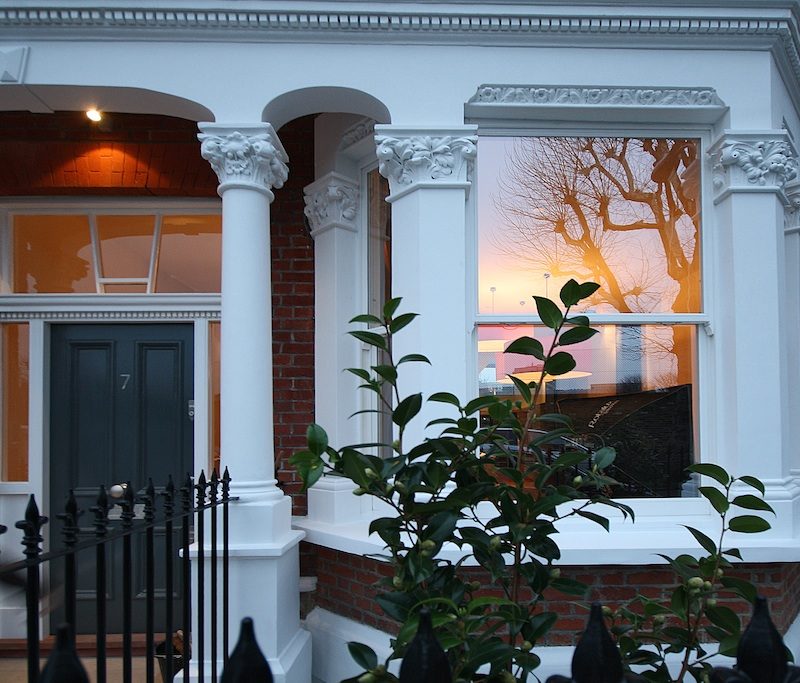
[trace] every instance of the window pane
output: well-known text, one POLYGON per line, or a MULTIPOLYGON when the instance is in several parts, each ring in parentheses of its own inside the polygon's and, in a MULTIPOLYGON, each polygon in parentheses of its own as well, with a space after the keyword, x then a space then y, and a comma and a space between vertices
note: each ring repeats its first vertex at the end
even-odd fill
POLYGON ((368 254, 368 285, 369 313, 381 316, 384 303, 391 298, 391 217, 390 206, 385 200, 389 193, 388 181, 375 168, 367 174, 368 210, 368 229, 369 233, 368 254))
POLYGON ((178 293, 193 292, 212 293, 219 292, 221 288, 221 217, 217 215, 210 216, 165 216, 162 221, 156 292, 178 293))
POLYGON ((87 216, 67 215, 59 216, 48 215, 44 216, 17 216, 13 217, 14 293, 96 293, 89 225, 87 216))
POLYGON ((28 369, 29 328, 27 324, 0 324, 0 352, 2 359, 2 366, 0 370, 0 383, 2 390, 0 409, 2 436, 2 481, 26 481, 28 477, 28 369))
POLYGON ((661 312, 690 313, 701 312, 700 231, 700 141, 687 139, 552 137, 483 138, 478 142, 479 312, 521 314, 531 309, 531 295, 554 296, 569 278, 600 283, 601 289, 581 306, 599 313, 644 313, 661 312))
POLYGON ((146 284, 121 284, 107 283, 103 285, 103 292, 107 294, 146 294, 146 284))
POLYGON ((148 278, 151 260, 155 219, 152 215, 132 216, 97 216, 98 238, 100 242, 101 277, 112 278, 148 278))
MULTIPOLYGON (((546 378, 540 401, 542 413, 561 412, 572 418, 577 440, 582 446, 594 449, 607 445, 617 448, 617 457, 612 475, 625 486, 614 495, 680 497, 688 476, 683 470, 696 459, 696 328, 691 325, 604 325, 596 327, 600 332, 588 341, 569 347, 578 365, 564 376, 546 378)), ((529 356, 502 353, 509 342, 523 335, 535 336, 547 350, 552 342, 552 331, 543 327, 503 326, 479 326, 479 393, 520 398, 507 374, 513 374, 527 381, 538 381, 542 364, 529 356)))

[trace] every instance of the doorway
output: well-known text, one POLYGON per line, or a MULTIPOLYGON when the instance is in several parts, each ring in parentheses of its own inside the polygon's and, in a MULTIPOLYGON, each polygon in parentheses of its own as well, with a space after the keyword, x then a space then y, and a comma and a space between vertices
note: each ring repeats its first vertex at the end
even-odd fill
MULTIPOLYGON (((55 515, 63 510, 68 492, 73 489, 79 509, 86 511, 79 520, 82 534, 92 534, 92 515, 88 510, 95 504, 100 486, 110 487, 130 481, 135 493, 141 491, 151 477, 158 491, 171 475, 179 488, 193 464, 193 326, 189 324, 128 324, 55 324, 51 326, 50 417, 50 483, 51 539, 59 539, 61 523, 55 515)), ((77 633, 95 633, 94 552, 78 553, 77 633)), ((107 552, 108 578, 106 589, 108 633, 122 631, 122 572, 121 543, 110 543, 107 552)), ((145 573, 142 543, 134 543, 133 579, 133 630, 144 631, 145 573)), ((163 623, 164 599, 162 553, 156 545, 156 624, 163 623)), ((64 613, 57 599, 50 625, 57 625, 64 613)), ((174 586, 174 611, 179 614, 181 585, 174 586)), ((156 528, 156 542, 163 547, 164 530, 156 528)), ((177 557, 179 527, 172 542, 177 557)), ((109 517, 119 516, 119 507, 114 507, 109 517)), ((58 567, 54 567, 54 579, 59 580, 58 567)))

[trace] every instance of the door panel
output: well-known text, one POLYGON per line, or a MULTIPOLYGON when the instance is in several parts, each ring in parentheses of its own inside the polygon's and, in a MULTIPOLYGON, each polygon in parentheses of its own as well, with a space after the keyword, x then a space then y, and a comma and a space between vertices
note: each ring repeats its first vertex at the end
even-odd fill
MULTIPOLYGON (((50 515, 53 524, 52 539, 57 539, 61 524, 54 515, 62 510, 69 490, 73 488, 80 509, 85 511, 79 521, 82 535, 92 535, 92 512, 99 488, 130 481, 136 492, 142 491, 151 477, 157 488, 163 486, 171 474, 178 488, 192 468, 193 439, 188 407, 192 396, 193 368, 193 330, 191 324, 141 324, 89 325, 53 325, 51 332, 51 370, 50 515)), ((78 632, 94 633, 94 551, 78 553, 78 632)), ((108 602, 108 632, 121 631, 121 542, 114 542, 108 549, 109 580, 106 587, 108 602)), ((135 564, 133 578, 134 600, 134 630, 144 630, 145 587, 143 542, 134 537, 135 564)), ((156 594, 163 597, 164 530, 156 528, 156 594)), ((163 600, 156 606, 156 629, 163 620, 163 600)), ((64 613, 58 605, 50 624, 58 624, 64 613)), ((180 530, 176 529, 173 544, 177 550, 180 530)), ((119 516, 119 507, 110 513, 112 519, 119 516)), ((55 566, 54 585, 61 581, 55 566)), ((180 584, 176 580, 175 593, 179 596, 180 584)), ((112 520, 112 530, 120 522, 112 520)), ((180 614, 177 601, 174 614, 180 614)))

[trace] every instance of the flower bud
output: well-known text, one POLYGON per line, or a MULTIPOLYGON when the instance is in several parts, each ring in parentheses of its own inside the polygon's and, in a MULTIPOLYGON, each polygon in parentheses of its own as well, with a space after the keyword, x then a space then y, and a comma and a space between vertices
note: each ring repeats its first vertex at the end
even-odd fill
POLYGON ((703 587, 704 582, 703 577, 695 576, 690 578, 687 582, 687 586, 691 589, 699 589, 703 587))

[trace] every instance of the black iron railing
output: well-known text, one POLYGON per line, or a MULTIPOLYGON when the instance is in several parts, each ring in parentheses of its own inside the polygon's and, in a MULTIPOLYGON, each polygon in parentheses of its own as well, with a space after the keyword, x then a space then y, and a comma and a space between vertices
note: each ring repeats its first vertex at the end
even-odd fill
MULTIPOLYGON (((49 520, 41 515, 34 496, 30 496, 24 518, 14 525, 22 531, 23 559, 0 567, 0 578, 18 576, 22 571, 25 591, 28 683, 47 683, 63 668, 74 666, 75 633, 84 630, 77 608, 78 593, 77 572, 78 559, 94 554, 94 622, 97 683, 106 683, 108 617, 106 599, 111 551, 121 552, 121 595, 122 683, 132 683, 134 609, 144 609, 147 683, 155 682, 154 653, 158 656, 163 681, 171 681, 181 667, 184 681, 188 683, 190 648, 195 646, 199 661, 198 680, 204 682, 205 632, 210 630, 211 683, 217 683, 218 626, 222 627, 223 661, 228 662, 228 554, 229 503, 237 499, 230 495, 230 478, 227 468, 221 479, 214 470, 209 481, 202 472, 196 484, 189 476, 177 491, 171 477, 158 494, 151 480, 137 497, 129 481, 114 502, 103 485, 99 487, 96 504, 88 510, 93 516, 91 530, 81 529, 78 522, 81 512, 71 490, 60 519, 60 549, 43 552, 42 530, 49 520), (40 609, 43 568, 48 566, 51 586, 63 581, 63 620, 48 667, 40 674, 40 609), (196 541, 197 632, 193 634, 190 546, 196 541), (134 567, 144 564, 144 600, 134 606, 134 567), (156 625, 156 593, 163 594, 163 623, 156 625), (208 590, 211 609, 210 622, 206 629, 204 594, 208 590), (157 552, 156 529, 163 529, 163 552, 157 552), (205 511, 209 511, 210 538, 206 554, 205 511), (156 570, 163 572, 163 590, 156 590, 156 570), (209 581, 206 585, 204 561, 207 553, 211 569, 209 581), (218 582, 223 580, 222 604, 218 606, 218 582), (223 547, 219 553, 217 529, 221 525, 223 547), (108 516, 115 505, 121 509, 115 520, 108 516), (180 540, 179 555, 173 539, 177 530, 180 540), (156 645, 156 634, 164 632, 164 642, 156 645), (63 563, 62 571, 55 570, 55 560, 63 563), (144 557, 136 557, 136 548, 143 548, 144 557), (182 604, 177 614, 176 601, 182 604), (216 565, 221 564, 221 578, 216 565)), ((58 539, 51 538, 51 546, 58 545, 58 539)), ((8 530, 0 524, 0 535, 8 530)))

